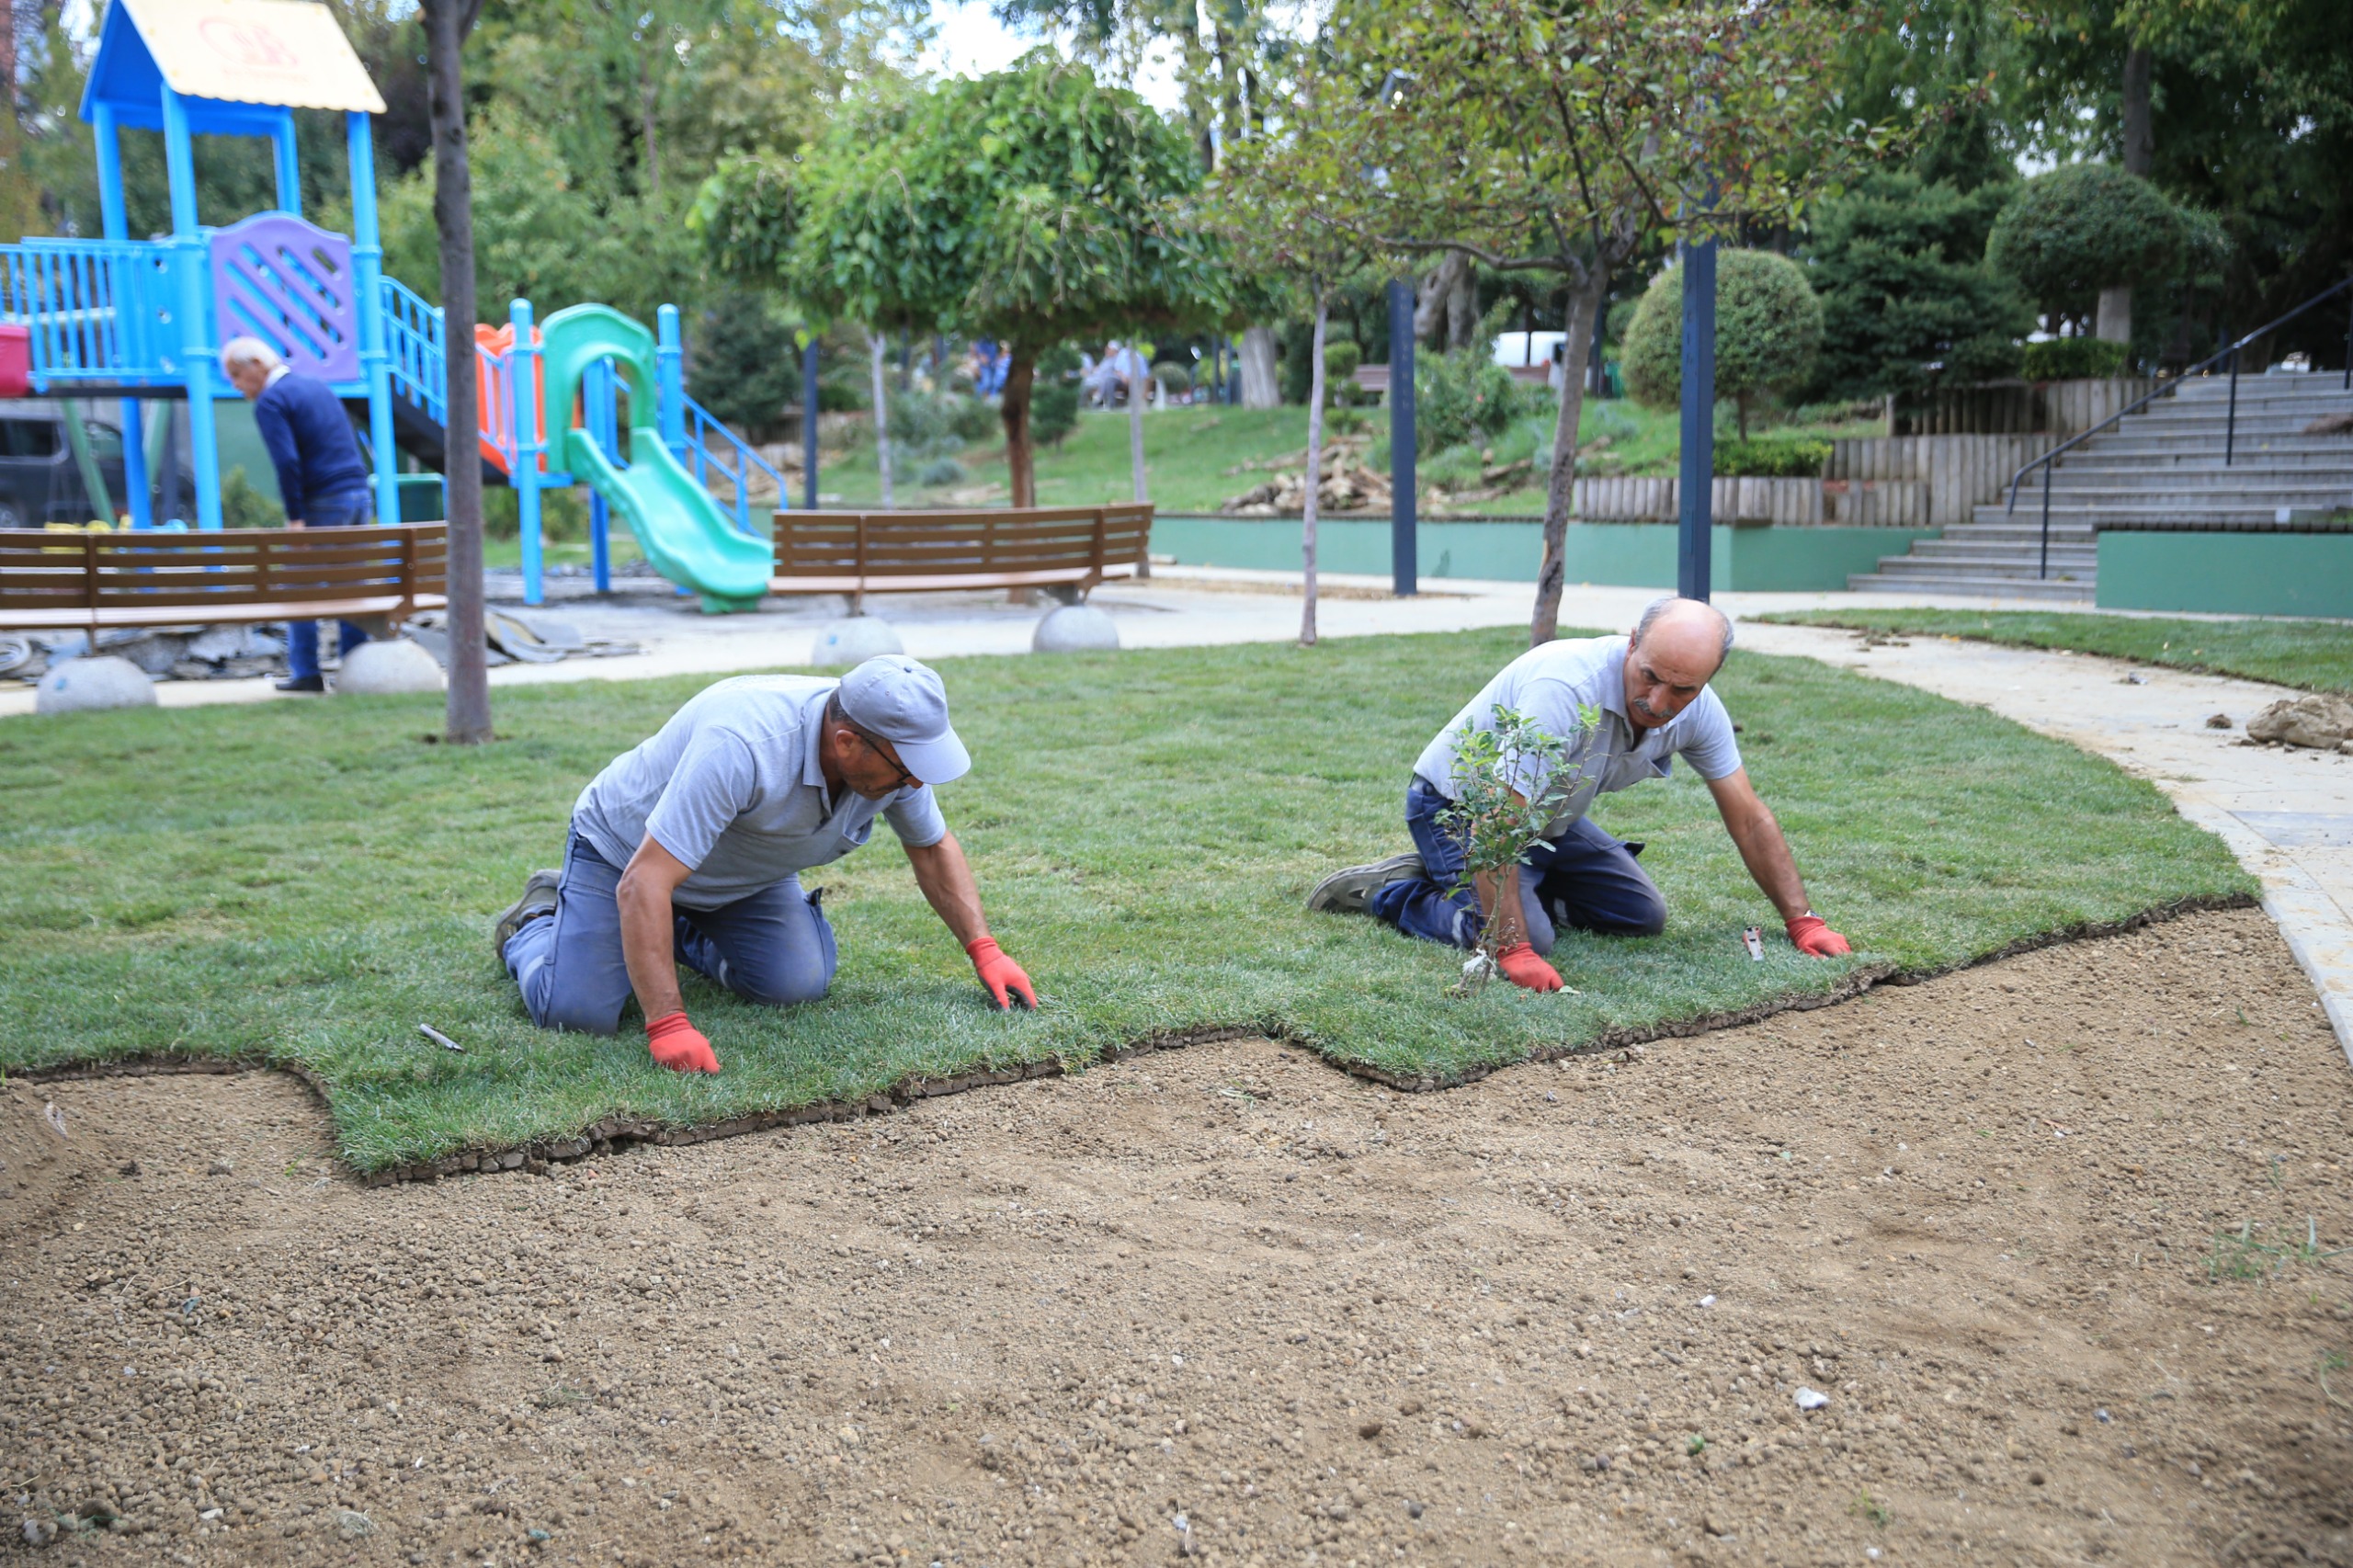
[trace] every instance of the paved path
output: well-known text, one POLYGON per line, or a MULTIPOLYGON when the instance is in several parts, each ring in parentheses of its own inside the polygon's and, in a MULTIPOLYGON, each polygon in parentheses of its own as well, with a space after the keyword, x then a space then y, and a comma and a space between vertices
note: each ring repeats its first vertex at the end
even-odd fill
MULTIPOLYGON (((2188 818, 2219 834, 2266 887, 2266 906, 2318 989, 2340 1040, 2353 1058, 2353 757, 2236 745, 2245 720, 2284 688, 2088 658, 1932 638, 1870 649, 1848 632, 1743 622, 1740 644, 1757 651, 1809 656, 1974 703, 2111 759, 2163 788, 2188 818), (2234 721, 2228 733, 2203 727, 2217 710, 2234 721)), ((755 616, 702 617, 691 601, 657 589, 599 599, 567 596, 544 609, 592 636, 638 642, 639 654, 494 669, 493 687, 722 672, 805 664, 817 631, 842 612, 839 598, 777 602, 755 616)), ((1117 619, 1124 647, 1142 648, 1285 641, 1298 634, 1297 575, 1197 568, 1165 571, 1150 583, 1106 585, 1093 598, 1117 619)), ((1388 597, 1385 579, 1326 577, 1319 629, 1326 638, 1525 625, 1531 593, 1529 585, 1434 579, 1414 601, 1388 597)), ((1001 595, 875 596, 870 606, 894 624, 909 652, 922 658, 1026 653, 1040 608, 1006 606, 1001 595)), ((1720 594, 1716 601, 1738 619, 1784 608, 1949 604, 1972 608, 2089 608, 1985 600, 1841 594, 1720 594)), ((1579 586, 1563 597, 1563 625, 1625 629, 1655 595, 1649 589, 1579 586)), ((161 682, 158 696, 167 707, 290 699, 260 681, 161 682)), ((0 692, 0 718, 31 712, 31 688, 0 692)))

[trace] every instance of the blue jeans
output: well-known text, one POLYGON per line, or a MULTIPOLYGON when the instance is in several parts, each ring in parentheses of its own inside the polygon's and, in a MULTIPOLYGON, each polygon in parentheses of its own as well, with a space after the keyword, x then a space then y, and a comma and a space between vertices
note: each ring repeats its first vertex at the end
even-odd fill
MULTIPOLYGON (((535 1025, 611 1036, 632 991, 623 955, 617 892, 620 874, 575 831, 569 838, 554 915, 530 920, 510 937, 502 954, 535 1025)), ((793 876, 755 894, 714 910, 676 911, 675 959, 748 1001, 777 1006, 824 997, 836 965, 835 939, 820 906, 821 894, 805 894, 793 876)))
MULTIPOLYGON (((303 519, 306 528, 337 528, 363 526, 370 521, 371 507, 369 494, 363 490, 314 501, 308 508, 310 515, 303 519)), ((289 621, 287 653, 290 675, 298 679, 318 676, 318 622, 311 620, 289 621)), ((347 620, 339 622, 339 653, 346 655, 369 639, 364 630, 347 620)))
MULTIPOLYGON (((1586 818, 1578 818, 1559 840, 1540 842, 1529 852, 1520 869, 1522 910, 1529 941, 1540 953, 1550 953, 1557 929, 1567 927, 1616 936, 1654 936, 1664 929, 1666 910, 1662 894, 1634 860, 1642 846, 1620 842, 1586 818)), ((1368 911, 1409 936, 1466 949, 1475 946, 1485 924, 1469 890, 1450 892, 1464 864, 1462 844, 1438 825, 1438 815, 1451 802, 1417 776, 1408 789, 1406 825, 1426 867, 1423 879, 1389 883, 1371 895, 1368 911)))

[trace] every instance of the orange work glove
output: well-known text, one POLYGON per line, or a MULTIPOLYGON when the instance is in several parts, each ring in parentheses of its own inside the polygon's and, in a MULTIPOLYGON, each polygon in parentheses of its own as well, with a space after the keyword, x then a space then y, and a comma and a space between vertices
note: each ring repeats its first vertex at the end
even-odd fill
POLYGON ((1787 932, 1794 946, 1801 951, 1810 956, 1820 958, 1848 955, 1851 951, 1850 945, 1843 936, 1828 926, 1826 922, 1810 912, 1786 922, 1787 932))
POLYGON ((1505 976, 1514 983, 1532 991, 1542 993, 1561 990, 1564 983, 1556 970, 1536 952, 1530 944, 1523 941, 1503 949, 1496 956, 1497 966, 1505 976))
POLYGON ((966 950, 983 983, 992 993, 999 1010, 1010 1010, 1013 997, 1017 996, 1033 1011, 1038 1008, 1038 1002, 1029 977, 1021 967, 1004 953, 993 937, 983 937, 967 945, 966 950))
POLYGON ((646 1027, 649 1049, 655 1062, 672 1071, 718 1074, 721 1066, 707 1038, 691 1025, 683 1010, 649 1022, 646 1027))

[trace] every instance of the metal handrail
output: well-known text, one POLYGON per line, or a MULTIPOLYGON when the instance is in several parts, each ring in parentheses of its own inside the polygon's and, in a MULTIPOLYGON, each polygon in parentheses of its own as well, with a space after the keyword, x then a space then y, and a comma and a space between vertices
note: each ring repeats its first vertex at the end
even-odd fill
POLYGON ((752 525, 749 514, 749 480, 753 468, 765 473, 777 489, 779 509, 789 506, 784 481, 779 472, 757 454, 739 435, 689 396, 684 400, 688 437, 685 450, 675 454, 685 460, 690 456, 695 479, 708 490, 710 486, 710 470, 714 470, 732 485, 735 526, 739 531, 756 536, 763 531, 752 525), (723 456, 710 449, 709 436, 713 429, 723 437, 737 457, 732 470, 723 456))
MULTIPOLYGON (((2110 416, 2018 468, 2008 487, 2006 515, 2014 515, 2018 492, 2026 473, 2040 466, 2042 470, 2040 543, 2038 580, 2047 580, 2050 540, 2051 475, 2058 457, 2156 400, 2175 393, 2184 381, 2226 358, 2230 361, 2229 411, 2226 419, 2224 466, 2230 468, 2234 448, 2239 351, 2335 295, 2353 288, 2353 278, 2347 278, 2175 376, 2110 416)), ((2353 317, 2348 317, 2344 387, 2353 392, 2353 317)))

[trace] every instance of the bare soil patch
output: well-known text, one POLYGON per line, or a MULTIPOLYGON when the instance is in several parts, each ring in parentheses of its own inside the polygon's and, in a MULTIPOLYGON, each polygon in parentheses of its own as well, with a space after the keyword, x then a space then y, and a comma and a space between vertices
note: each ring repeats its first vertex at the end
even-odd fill
POLYGON ((1047 1080, 922 1102, 900 1114, 510 1174, 366 1191, 331 1164, 326 1118, 298 1083, 267 1074, 9 1084, 0 1103, 0 1467, 14 1553, 78 1563, 872 1562, 876 1563, 1373 1562, 2353 1562, 2353 1259, 2295 1257, 2353 1237, 2353 1077, 2303 979, 2261 914, 2206 914, 1643 1051, 1510 1070, 1448 1094, 1403 1096, 1263 1041, 1216 1042, 1047 1080), (25 1548, 15 1517, 51 1521, 96 1498, 123 1522, 25 1548))

